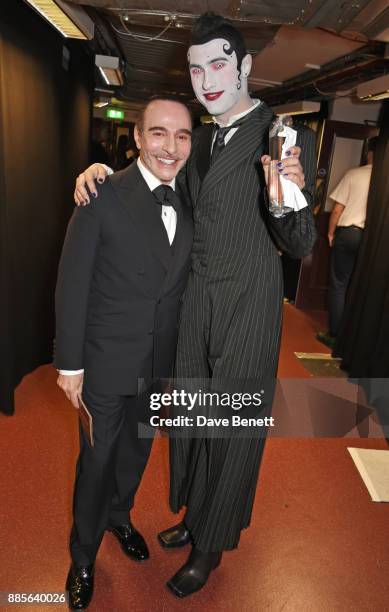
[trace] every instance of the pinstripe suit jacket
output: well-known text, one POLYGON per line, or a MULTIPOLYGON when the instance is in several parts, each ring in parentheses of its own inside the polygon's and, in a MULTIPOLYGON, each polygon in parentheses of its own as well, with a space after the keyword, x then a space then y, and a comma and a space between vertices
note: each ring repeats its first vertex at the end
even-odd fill
MULTIPOLYGON (((214 163, 210 168, 212 126, 199 128, 193 140, 192 152, 187 164, 187 183, 194 211, 195 232, 193 253, 194 269, 200 272, 206 266, 208 275, 213 268, 216 276, 235 264, 236 259, 251 253, 267 255, 277 247, 292 256, 299 258, 309 253, 313 246, 316 234, 310 207, 296 213, 292 213, 281 219, 276 219, 268 213, 263 172, 260 157, 266 151, 268 126, 273 116, 272 110, 263 103, 251 112, 214 163)), ((308 203, 312 205, 315 175, 315 156, 314 133, 310 130, 298 131, 297 144, 302 148, 301 161, 305 173, 306 185, 304 193, 308 203)))

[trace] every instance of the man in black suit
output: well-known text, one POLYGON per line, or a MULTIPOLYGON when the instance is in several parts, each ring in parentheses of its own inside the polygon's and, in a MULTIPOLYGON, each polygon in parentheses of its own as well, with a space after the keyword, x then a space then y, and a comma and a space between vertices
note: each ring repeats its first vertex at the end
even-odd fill
MULTIPOLYGON (((207 381, 212 389, 223 391, 223 383, 242 393, 250 380, 259 390, 276 376, 280 344, 283 288, 279 250, 299 258, 309 254, 315 240, 315 230, 310 207, 315 173, 315 149, 312 134, 297 140, 306 177, 306 188, 296 146, 278 165, 280 173, 302 190, 303 194, 293 185, 292 196, 286 203, 292 211, 281 217, 271 216, 267 207, 261 158, 266 170, 270 161, 266 154, 269 127, 274 113, 262 101, 252 99, 247 89, 252 60, 241 33, 221 16, 206 13, 195 22, 188 57, 192 85, 197 98, 213 118, 215 124, 201 127, 193 140, 192 152, 186 168, 187 183, 193 205, 194 233, 191 270, 181 316, 175 373, 178 379, 207 381)), ((174 595, 185 597, 203 587, 212 571, 219 565, 223 551, 237 548, 241 531, 249 526, 266 432, 264 427, 251 435, 231 438, 176 436, 170 437, 170 506, 175 513, 186 505, 184 521, 158 534, 160 542, 166 549, 192 544, 188 560, 167 583, 174 595)), ((97 196, 93 179, 103 180, 106 172, 102 166, 94 165, 77 178, 75 197, 78 204, 89 199, 84 183, 97 196)), ((271 383, 266 391, 267 408, 271 407, 273 390, 271 383)))
POLYGON ((127 556, 140 562, 149 556, 146 543, 129 519, 129 513, 151 449, 152 439, 137 436, 142 402, 137 398, 139 378, 148 382, 171 375, 176 350, 179 312, 189 270, 192 239, 192 212, 180 193, 175 177, 189 156, 191 144, 191 119, 187 108, 178 101, 157 98, 146 105, 135 128, 135 140, 140 152, 138 163, 114 175, 102 188, 95 206, 76 208, 69 225, 60 262, 56 295, 56 344, 55 365, 60 372, 58 383, 76 408, 80 395, 93 417, 94 447, 90 446, 82 429, 74 495, 74 519, 70 541, 72 563, 67 582, 71 609, 85 609, 92 597, 95 558, 105 530, 111 531, 117 538, 127 556))

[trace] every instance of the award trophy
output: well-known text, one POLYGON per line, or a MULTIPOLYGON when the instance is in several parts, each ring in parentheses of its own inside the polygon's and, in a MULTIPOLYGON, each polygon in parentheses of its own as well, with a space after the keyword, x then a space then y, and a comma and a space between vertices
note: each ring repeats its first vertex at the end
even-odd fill
POLYGON ((271 160, 269 168, 268 181, 269 211, 275 216, 283 216, 285 212, 291 210, 285 206, 283 190, 279 173, 277 167, 277 163, 282 159, 282 147, 285 141, 286 135, 282 119, 282 117, 278 117, 270 123, 269 134, 269 153, 271 160))

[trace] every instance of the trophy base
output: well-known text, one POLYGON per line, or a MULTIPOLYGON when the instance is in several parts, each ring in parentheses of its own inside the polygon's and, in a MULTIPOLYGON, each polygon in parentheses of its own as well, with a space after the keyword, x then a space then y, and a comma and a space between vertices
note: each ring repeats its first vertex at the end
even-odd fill
POLYGON ((269 209, 269 211, 273 216, 278 217, 282 217, 286 215, 291 212, 292 212, 293 209, 289 207, 284 205, 283 203, 281 204, 277 202, 270 202, 269 209))

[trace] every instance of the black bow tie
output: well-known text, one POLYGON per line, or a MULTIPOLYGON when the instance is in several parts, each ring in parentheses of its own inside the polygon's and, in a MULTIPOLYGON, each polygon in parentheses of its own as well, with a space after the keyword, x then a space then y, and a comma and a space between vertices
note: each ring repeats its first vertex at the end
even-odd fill
POLYGON ((172 206, 176 211, 179 199, 172 187, 162 184, 155 188, 152 192, 158 204, 166 206, 172 206))

